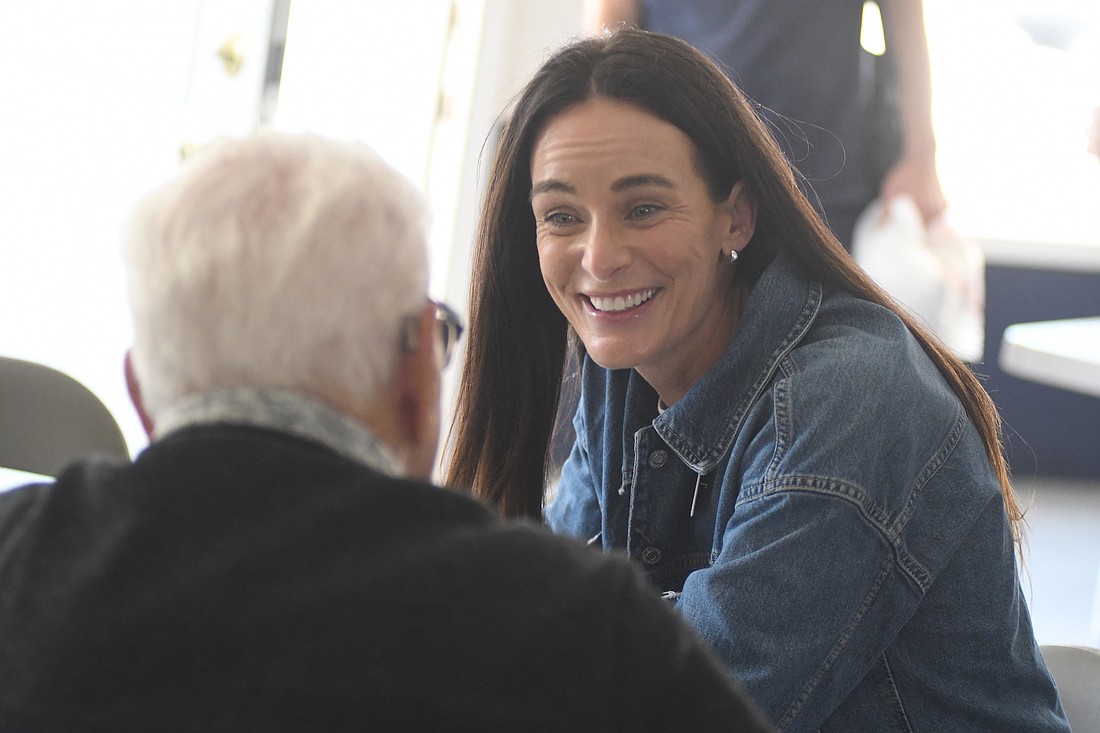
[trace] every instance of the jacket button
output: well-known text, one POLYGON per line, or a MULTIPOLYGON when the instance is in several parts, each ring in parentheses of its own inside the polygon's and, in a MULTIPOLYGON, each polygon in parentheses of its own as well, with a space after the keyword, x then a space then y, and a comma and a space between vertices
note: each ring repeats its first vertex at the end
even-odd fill
POLYGON ((662 555, 661 549, 651 546, 644 549, 641 554, 641 559, 644 564, 649 565, 654 565, 660 562, 662 555))
POLYGON ((668 456, 666 450, 655 450, 648 456, 648 465, 652 468, 657 469, 662 467, 667 461, 668 456))

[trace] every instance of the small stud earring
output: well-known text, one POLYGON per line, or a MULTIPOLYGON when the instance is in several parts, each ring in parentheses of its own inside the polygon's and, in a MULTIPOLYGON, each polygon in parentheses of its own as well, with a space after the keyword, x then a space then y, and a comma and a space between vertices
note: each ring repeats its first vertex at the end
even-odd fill
POLYGON ((738 251, 735 249, 731 249, 728 262, 732 266, 738 261, 739 255, 738 251))

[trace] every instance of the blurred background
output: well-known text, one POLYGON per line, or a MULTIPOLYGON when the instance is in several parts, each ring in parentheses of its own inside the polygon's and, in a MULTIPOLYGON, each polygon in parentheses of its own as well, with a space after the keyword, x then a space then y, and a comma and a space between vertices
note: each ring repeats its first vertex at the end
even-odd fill
MULTIPOLYGON (((262 125, 364 139, 423 189, 431 205, 432 294, 466 310, 469 247, 492 140, 508 102, 547 53, 580 32, 582 0, 419 0, 407 3, 371 0, 0 0, 0 354, 44 363, 74 376, 94 391, 114 413, 134 454, 147 442, 126 396, 121 363, 131 335, 117 243, 131 204, 150 186, 173 173, 188 153, 220 136, 244 134, 262 125)), ((1100 162, 1087 151, 1086 131, 1100 99, 1100 0, 925 0, 941 178, 956 228, 981 242, 988 259, 986 357, 975 366, 1006 417, 1010 460, 1026 500, 1033 501, 1029 596, 1042 642, 1084 641, 1100 627, 1091 617, 1100 555, 1100 399, 1012 377, 998 369, 998 351, 1005 326, 1014 323, 1100 314, 1100 162)), ((864 33, 868 51, 881 46, 881 30, 869 22, 864 33)))

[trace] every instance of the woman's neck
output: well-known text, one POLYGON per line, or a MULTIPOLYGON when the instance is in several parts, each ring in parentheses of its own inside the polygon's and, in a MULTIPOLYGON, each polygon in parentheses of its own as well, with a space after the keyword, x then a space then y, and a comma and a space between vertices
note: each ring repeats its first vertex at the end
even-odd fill
POLYGON ((698 359, 684 361, 684 368, 669 373, 638 366, 636 370, 658 393, 660 406, 667 408, 684 396, 717 362, 726 351, 736 333, 752 287, 746 283, 735 282, 729 305, 712 341, 714 348, 700 354, 698 359))

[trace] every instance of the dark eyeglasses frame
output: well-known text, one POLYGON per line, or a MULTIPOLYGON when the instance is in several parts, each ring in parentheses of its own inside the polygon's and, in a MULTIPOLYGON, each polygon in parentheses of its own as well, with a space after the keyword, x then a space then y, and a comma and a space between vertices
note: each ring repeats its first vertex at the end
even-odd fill
MULTIPOLYGON (((437 333, 437 342, 441 351, 441 367, 446 367, 452 359, 465 329, 460 316, 447 304, 431 299, 427 300, 434 308, 437 333)), ((419 314, 409 317, 405 322, 402 335, 402 346, 405 351, 410 352, 415 351, 417 339, 419 314)))

